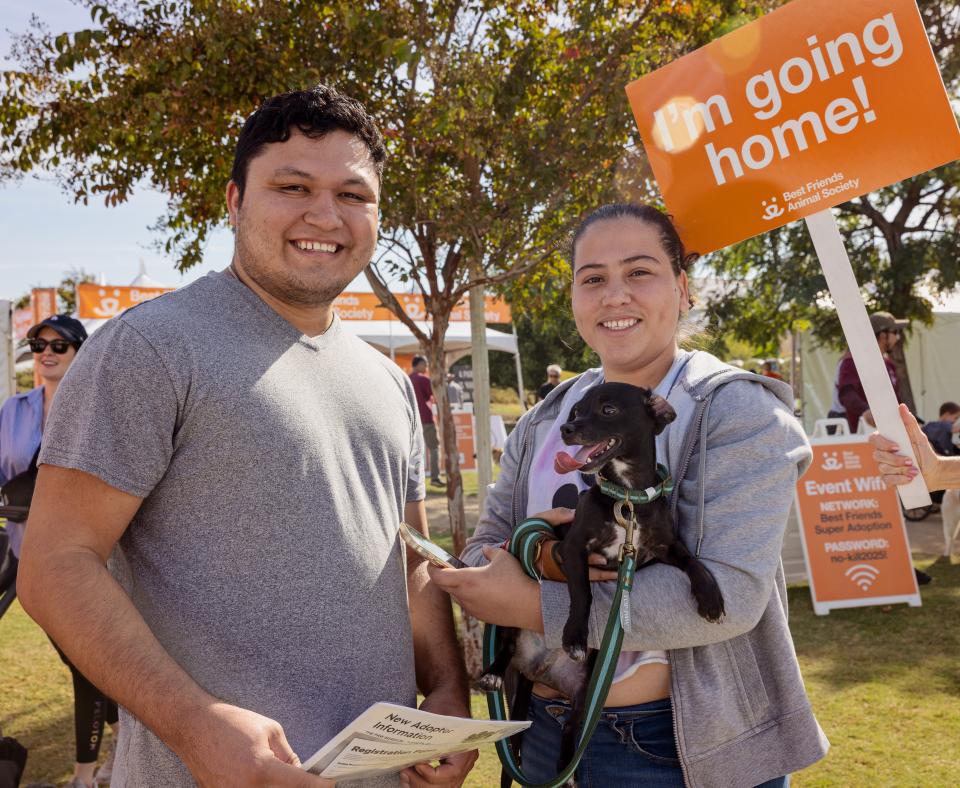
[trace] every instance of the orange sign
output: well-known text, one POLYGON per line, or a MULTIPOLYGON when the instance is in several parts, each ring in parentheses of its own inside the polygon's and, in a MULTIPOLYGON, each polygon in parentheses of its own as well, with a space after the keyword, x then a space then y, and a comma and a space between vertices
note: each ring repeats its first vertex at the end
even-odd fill
MULTIPOLYGON (((476 470, 474 426, 473 414, 464 412, 452 412, 455 427, 460 470, 476 470)), ((443 455, 441 450, 441 462, 443 455)))
POLYGON ((473 415, 468 413, 452 413, 455 425, 460 466, 464 470, 476 470, 476 455, 473 415))
POLYGON ((24 308, 13 311, 13 326, 14 338, 17 340, 25 339, 28 331, 34 325, 32 308, 24 308))
POLYGON ((31 292, 31 309, 32 325, 36 325, 47 318, 57 314, 56 291, 54 288, 34 288, 31 292))
POLYGON ((174 289, 165 287, 149 288, 130 286, 119 286, 99 285, 92 283, 82 283, 77 286, 78 317, 82 319, 93 318, 111 318, 144 301, 150 300, 174 289))
POLYGON ((382 306, 380 299, 374 293, 356 292, 344 292, 335 298, 333 306, 342 320, 391 320, 396 319, 392 312, 382 306))
POLYGON ((919 607, 920 601, 899 501, 894 489, 885 487, 865 436, 845 436, 812 440, 813 464, 797 483, 796 494, 802 539, 815 612, 823 615, 834 608, 907 602, 919 607))
MULTIPOLYGON (((374 293, 358 292, 343 292, 334 300, 333 305, 342 320, 397 320, 391 311, 382 306, 380 299, 374 293)), ((488 295, 485 299, 485 323, 509 323, 512 319, 509 305, 500 299, 488 295)), ((424 297, 419 294, 394 294, 399 301, 407 315, 413 320, 424 321, 428 320, 424 297)), ((464 297, 451 313, 450 322, 469 322, 470 316, 468 298, 464 297)))
MULTIPOLYGON (((32 325, 36 325, 47 318, 57 314, 56 292, 55 288, 34 288, 31 292, 31 309, 32 325)), ((33 379, 35 388, 42 384, 42 380, 39 373, 39 366, 34 364, 33 379)), ((26 326, 28 330, 32 326, 26 326)))
POLYGON ((627 93, 651 164, 668 210, 674 215, 687 248, 703 254, 810 215, 960 157, 960 135, 915 0, 797 0, 628 85, 627 93))

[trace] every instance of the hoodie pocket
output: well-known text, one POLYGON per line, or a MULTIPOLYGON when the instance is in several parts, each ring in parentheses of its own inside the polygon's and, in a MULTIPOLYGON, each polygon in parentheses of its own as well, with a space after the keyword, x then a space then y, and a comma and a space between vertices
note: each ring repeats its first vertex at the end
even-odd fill
POLYGON ((769 700, 757 660, 749 639, 745 634, 724 642, 734 675, 739 685, 739 691, 744 710, 755 726, 766 719, 769 707, 769 700))

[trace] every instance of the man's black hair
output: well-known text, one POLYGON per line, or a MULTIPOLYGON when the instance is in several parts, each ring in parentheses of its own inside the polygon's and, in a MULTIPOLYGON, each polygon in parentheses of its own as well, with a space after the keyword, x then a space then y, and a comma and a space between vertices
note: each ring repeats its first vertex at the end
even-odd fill
POLYGON ((422 356, 418 355, 413 357, 411 364, 411 368, 415 368, 422 363, 423 364, 427 364, 427 359, 422 356))
POLYGON ((241 202, 244 194, 249 161, 258 155, 265 145, 278 142, 287 142, 294 128, 310 138, 321 138, 331 131, 342 130, 354 135, 364 143, 369 150, 379 180, 382 176, 386 155, 386 149, 379 129, 362 104, 327 85, 320 84, 311 90, 293 91, 269 98, 246 120, 237 143, 231 177, 238 187, 241 202))
POLYGON ((939 412, 939 416, 942 417, 946 415, 960 412, 960 405, 952 401, 947 401, 940 406, 939 412))

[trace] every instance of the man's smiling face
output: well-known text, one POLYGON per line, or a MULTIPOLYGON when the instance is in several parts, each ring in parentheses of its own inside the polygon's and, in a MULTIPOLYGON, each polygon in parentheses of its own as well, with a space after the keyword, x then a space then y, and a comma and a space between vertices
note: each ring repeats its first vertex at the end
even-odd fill
POLYGON ((313 307, 329 304, 369 263, 377 243, 379 179, 368 147, 356 136, 338 129, 316 139, 294 130, 286 142, 268 144, 249 162, 244 193, 241 201, 238 185, 231 181, 227 191, 228 212, 236 229, 236 263, 256 284, 273 297, 292 306, 313 307))

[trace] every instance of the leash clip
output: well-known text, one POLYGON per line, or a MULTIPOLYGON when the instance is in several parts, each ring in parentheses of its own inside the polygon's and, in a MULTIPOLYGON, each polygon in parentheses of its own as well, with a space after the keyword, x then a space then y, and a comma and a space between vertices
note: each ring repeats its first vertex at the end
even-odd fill
POLYGON ((636 548, 634 544, 634 532, 636 524, 636 520, 633 501, 627 498, 616 501, 613 507, 613 511, 615 519, 620 526, 624 528, 625 532, 625 536, 624 541, 620 548, 619 553, 618 560, 622 563, 626 555, 634 556, 636 553, 636 548))

